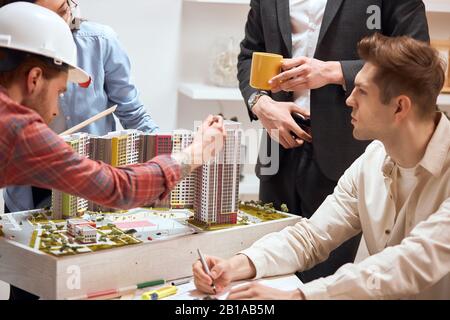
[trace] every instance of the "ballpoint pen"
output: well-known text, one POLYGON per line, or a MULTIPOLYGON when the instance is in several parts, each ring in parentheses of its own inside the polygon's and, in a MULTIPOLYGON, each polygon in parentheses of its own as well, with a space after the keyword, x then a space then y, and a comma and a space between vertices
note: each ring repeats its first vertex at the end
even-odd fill
POLYGON ((200 250, 201 249, 197 249, 198 254, 200 258, 200 260, 205 271, 213 280, 212 285, 214 292, 215 295, 216 293, 216 288, 214 283, 214 279, 213 279, 210 271, 205 259, 200 250))

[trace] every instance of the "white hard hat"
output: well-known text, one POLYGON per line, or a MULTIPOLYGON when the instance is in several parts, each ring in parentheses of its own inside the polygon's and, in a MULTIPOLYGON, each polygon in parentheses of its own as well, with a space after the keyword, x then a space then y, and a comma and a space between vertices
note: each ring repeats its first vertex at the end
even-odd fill
POLYGON ((15 2, 0 8, 0 47, 8 48, 51 58, 56 65, 68 64, 69 70, 68 80, 85 86, 89 84, 90 80, 90 76, 83 70, 77 67, 77 51, 71 30, 64 20, 54 12, 38 5, 26 2, 15 2))

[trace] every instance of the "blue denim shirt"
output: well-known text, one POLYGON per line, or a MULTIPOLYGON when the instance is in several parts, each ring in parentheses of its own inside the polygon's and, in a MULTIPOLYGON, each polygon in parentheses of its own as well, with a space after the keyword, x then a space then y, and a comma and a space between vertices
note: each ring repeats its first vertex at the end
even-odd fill
MULTIPOLYGON (((81 25, 79 30, 73 30, 73 36, 77 47, 78 65, 91 75, 92 81, 89 87, 85 89, 73 83, 68 83, 67 91, 60 100, 60 111, 64 117, 66 128, 70 128, 112 106, 118 104, 115 114, 125 129, 138 129, 145 132, 157 132, 159 128, 146 111, 140 100, 138 91, 132 81, 130 73, 130 61, 113 30, 107 26, 85 20, 81 25)), ((30 186, 17 187, 13 186, 5 189, 4 194, 5 203, 12 212, 33 209, 33 201, 30 186)), ((115 122, 113 116, 109 115, 85 127, 80 131, 100 135, 116 130, 115 122)))

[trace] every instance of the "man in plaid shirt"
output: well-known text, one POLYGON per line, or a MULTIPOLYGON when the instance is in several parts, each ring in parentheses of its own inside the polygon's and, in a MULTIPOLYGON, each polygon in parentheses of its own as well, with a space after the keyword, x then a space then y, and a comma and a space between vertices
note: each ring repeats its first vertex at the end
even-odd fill
POLYGON ((124 209, 141 206, 157 198, 163 198, 183 178, 222 148, 224 135, 222 117, 208 117, 195 137, 191 146, 176 154, 159 156, 144 164, 115 168, 109 165, 80 156, 47 126, 58 113, 58 96, 66 90, 67 80, 79 83, 89 81, 89 76, 76 66, 76 48, 69 28, 59 16, 44 8, 28 3, 16 3, 0 8, 0 39, 7 38, 11 41, 0 42, 0 188, 9 185, 33 185, 39 187, 57 189, 67 193, 85 198, 106 206, 124 209), (39 52, 42 43, 52 48, 54 53, 48 54, 49 50, 39 52))

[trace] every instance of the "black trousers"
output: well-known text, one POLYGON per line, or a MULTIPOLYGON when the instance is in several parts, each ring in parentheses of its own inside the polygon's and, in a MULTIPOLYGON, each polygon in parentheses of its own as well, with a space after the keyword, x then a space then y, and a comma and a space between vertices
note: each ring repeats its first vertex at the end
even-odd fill
MULTIPOLYGON (((40 208, 50 206, 51 200, 51 190, 44 189, 32 187, 32 191, 34 208, 40 208)), ((37 300, 40 298, 35 295, 21 289, 17 287, 10 285, 10 295, 9 300, 15 301, 32 300, 37 300)), ((5 204, 5 214, 10 212, 9 208, 5 204)))
MULTIPOLYGON (((279 209, 282 203, 287 205, 290 213, 302 216, 308 218, 316 211, 328 195, 332 194, 337 182, 331 180, 324 176, 314 158, 313 149, 312 144, 306 143, 302 147, 288 150, 281 160, 278 174, 267 179, 260 179, 260 199, 265 203, 273 202, 275 207, 279 209)), ((302 281, 306 283, 318 278, 328 276, 333 274, 344 264, 354 262, 361 238, 361 233, 344 243, 332 252, 327 260, 306 271, 297 274, 302 281)))

